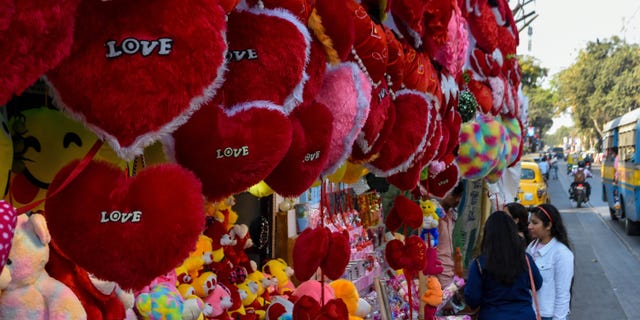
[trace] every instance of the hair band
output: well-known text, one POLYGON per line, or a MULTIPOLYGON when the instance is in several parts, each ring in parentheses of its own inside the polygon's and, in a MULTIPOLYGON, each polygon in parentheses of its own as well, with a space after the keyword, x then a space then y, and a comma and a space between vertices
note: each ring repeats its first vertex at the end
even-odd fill
POLYGON ((550 222, 554 222, 553 221, 550 215, 543 207, 539 206, 537 208, 541 210, 547 217, 550 221, 550 222))

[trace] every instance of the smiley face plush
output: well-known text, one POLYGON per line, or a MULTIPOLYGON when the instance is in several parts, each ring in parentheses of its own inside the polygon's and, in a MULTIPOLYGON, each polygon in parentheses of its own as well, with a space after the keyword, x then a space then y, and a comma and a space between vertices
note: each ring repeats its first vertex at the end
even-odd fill
POLYGON ((2 111, 7 109, 2 109, 4 110, 0 110, 0 195, 5 196, 8 191, 7 188, 10 176, 10 170, 12 165, 13 157, 13 146, 9 130, 7 119, 5 115, 2 111))
MULTIPOLYGON (((13 175, 10 182, 8 200, 17 208, 27 205, 45 198, 50 183, 58 171, 73 160, 81 159, 91 148, 98 139, 96 135, 84 127, 81 123, 71 119, 58 110, 46 108, 37 108, 23 111, 25 132, 20 138, 20 143, 23 147, 21 156, 23 160, 24 168, 21 172, 13 175)), ((104 144, 96 154, 95 159, 109 162, 123 169, 126 167, 126 163, 118 158, 114 151, 104 144)), ((44 204, 40 204, 34 210, 44 210, 44 204)))

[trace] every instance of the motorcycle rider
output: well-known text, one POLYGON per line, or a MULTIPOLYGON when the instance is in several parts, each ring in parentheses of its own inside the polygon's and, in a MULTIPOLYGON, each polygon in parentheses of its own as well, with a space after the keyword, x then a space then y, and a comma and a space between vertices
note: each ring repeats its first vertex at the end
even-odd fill
POLYGON ((574 177, 574 181, 572 183, 569 192, 572 199, 576 184, 582 183, 586 188, 586 201, 589 201, 590 191, 591 193, 591 188, 590 184, 585 180, 593 175, 591 173, 586 167, 586 163, 582 160, 578 162, 578 167, 571 171, 570 175, 574 177))

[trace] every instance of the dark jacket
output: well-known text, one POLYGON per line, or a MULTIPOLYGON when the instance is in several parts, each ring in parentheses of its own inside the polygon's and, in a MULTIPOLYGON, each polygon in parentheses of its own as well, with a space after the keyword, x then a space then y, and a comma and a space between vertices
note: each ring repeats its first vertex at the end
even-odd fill
MULTIPOLYGON (((498 282, 485 270, 479 271, 479 267, 477 261, 473 260, 469 267, 469 273, 467 282, 464 291, 465 302, 472 308, 481 307, 478 316, 478 320, 489 319, 512 320, 535 320, 535 312, 533 308, 533 302, 530 290, 531 287, 528 270, 517 276, 513 286, 506 286, 498 282)), ((527 254, 532 270, 535 285, 537 290, 542 286, 542 278, 538 269, 531 256, 527 254)), ((478 261, 483 270, 485 261, 484 256, 480 256, 478 261)))

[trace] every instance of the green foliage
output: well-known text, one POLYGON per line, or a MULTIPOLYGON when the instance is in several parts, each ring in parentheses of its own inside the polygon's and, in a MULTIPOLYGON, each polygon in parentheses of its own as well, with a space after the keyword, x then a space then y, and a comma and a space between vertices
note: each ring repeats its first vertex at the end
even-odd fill
POLYGON ((540 67, 538 60, 529 56, 521 56, 519 61, 522 72, 522 79, 523 93, 529 97, 529 110, 528 119, 529 125, 538 128, 540 132, 545 132, 553 125, 553 117, 556 112, 556 102, 557 98, 553 90, 543 88, 541 85, 548 73, 548 69, 540 67))
POLYGON ((581 50, 575 63, 560 73, 555 82, 558 94, 562 98, 557 101, 561 110, 571 109, 575 124, 578 129, 583 135, 600 140, 603 124, 630 110, 640 107, 640 46, 627 44, 619 38, 614 36, 610 39, 600 40, 588 43, 585 49, 581 50))
POLYGON ((544 79, 548 74, 548 69, 540 66, 540 61, 533 57, 529 56, 519 56, 518 61, 521 68, 522 73, 521 82, 524 88, 536 88, 541 86, 544 79))
POLYGON ((562 126, 552 134, 550 134, 545 137, 545 141, 547 145, 554 146, 562 146, 564 137, 570 137, 574 135, 574 130, 575 129, 564 126, 562 126))

